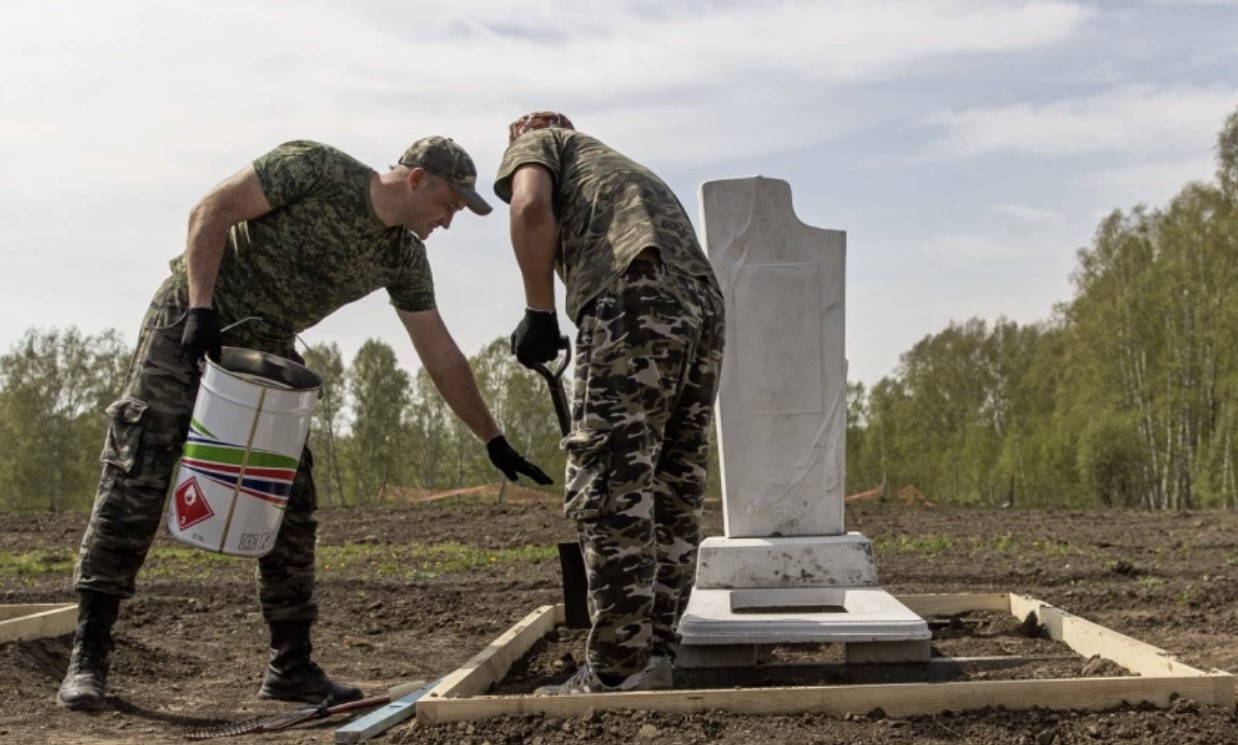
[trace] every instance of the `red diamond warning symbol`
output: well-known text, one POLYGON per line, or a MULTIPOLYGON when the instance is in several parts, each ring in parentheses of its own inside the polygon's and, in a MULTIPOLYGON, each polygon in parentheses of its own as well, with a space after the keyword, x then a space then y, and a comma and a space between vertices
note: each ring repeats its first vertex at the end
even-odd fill
POLYGON ((176 510, 176 518, 179 529, 183 531, 192 526, 210 518, 215 514, 207 502, 195 476, 179 486, 174 493, 174 506, 176 510))

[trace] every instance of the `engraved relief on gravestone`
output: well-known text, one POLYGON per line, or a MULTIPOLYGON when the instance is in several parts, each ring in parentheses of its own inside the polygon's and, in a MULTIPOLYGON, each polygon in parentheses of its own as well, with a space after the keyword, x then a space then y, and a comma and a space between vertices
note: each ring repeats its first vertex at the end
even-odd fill
POLYGON ((783 181, 760 178, 709 183, 702 191, 706 249, 726 299, 728 331, 717 411, 726 536, 842 535, 846 421, 845 298, 845 232, 805 226, 793 213, 789 186, 783 181))
POLYGON ((737 337, 747 345, 738 361, 739 405, 742 413, 750 415, 771 415, 821 412, 823 380, 821 352, 816 345, 804 341, 821 339, 821 318, 816 312, 805 312, 805 308, 820 308, 821 281, 819 264, 814 263, 746 265, 738 271, 734 288, 734 305, 739 308, 761 308, 760 312, 740 312, 735 320, 737 337), (772 320, 778 327, 776 333, 768 327, 772 320))

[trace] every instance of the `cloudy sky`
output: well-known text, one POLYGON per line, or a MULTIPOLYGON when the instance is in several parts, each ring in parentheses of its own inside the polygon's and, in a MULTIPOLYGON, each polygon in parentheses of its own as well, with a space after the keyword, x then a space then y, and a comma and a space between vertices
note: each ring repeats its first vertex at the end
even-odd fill
MULTIPOLYGON (((758 174, 790 181, 801 221, 848 232, 847 346, 852 378, 870 383, 894 371, 900 354, 925 335, 970 316, 1037 321, 1070 296, 1069 273, 1101 216, 1114 208, 1162 204, 1189 180, 1212 178, 1214 134, 1238 104, 1238 0, 1053 1, 945 0, 794 2, 743 0, 342 1, 30 0, 0 5, 0 351, 11 347, 26 329, 77 326, 89 334, 116 327, 132 342, 148 299, 183 246, 188 210, 212 185, 281 141, 308 137, 332 144, 382 169, 412 140, 431 133, 452 136, 472 153, 485 179, 495 171, 509 121, 528 110, 550 108, 662 174, 697 219, 697 188, 705 180, 758 174)), ((466 214, 428 241, 441 311, 466 354, 511 330, 522 313, 523 297, 501 207, 486 219, 466 214)), ((304 336, 308 342, 335 340, 349 357, 368 336, 384 339, 414 368, 417 359, 382 291, 340 311, 304 336)))

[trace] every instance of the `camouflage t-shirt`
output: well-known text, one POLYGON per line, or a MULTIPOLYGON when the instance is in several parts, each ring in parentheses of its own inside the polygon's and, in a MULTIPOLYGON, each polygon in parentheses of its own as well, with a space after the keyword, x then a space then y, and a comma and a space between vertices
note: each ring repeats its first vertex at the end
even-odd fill
MULTIPOLYGON (((213 304, 226 322, 255 315, 279 326, 298 332, 310 327, 340 307, 385 286, 396 309, 414 312, 436 308, 431 271, 423 242, 402 226, 388 227, 376 216, 369 193, 374 170, 335 148, 309 141, 292 141, 279 146, 252 163, 272 211, 231 227, 213 295, 213 304)), ((186 278, 184 255, 170 262, 175 277, 186 278)))
POLYGON ((592 137, 573 130, 549 127, 522 134, 504 153, 494 187, 497 197, 510 204, 513 173, 524 164, 539 164, 547 168, 555 181, 553 205, 559 226, 560 245, 556 257, 556 269, 567 288, 567 312, 574 321, 589 302, 623 273, 632 260, 645 248, 656 247, 664 264, 678 271, 716 281, 685 210, 669 187, 653 172, 592 137))

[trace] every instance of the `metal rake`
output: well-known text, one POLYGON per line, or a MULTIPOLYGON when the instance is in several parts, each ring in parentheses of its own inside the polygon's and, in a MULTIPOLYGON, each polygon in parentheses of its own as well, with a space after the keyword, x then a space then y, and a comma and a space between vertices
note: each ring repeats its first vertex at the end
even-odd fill
POLYGON ((307 722, 325 718, 339 714, 385 705, 423 687, 426 681, 418 680, 396 686, 390 689, 387 694, 334 705, 328 699, 318 705, 232 723, 227 723, 193 730, 184 735, 188 740, 197 741, 282 730, 307 722))

